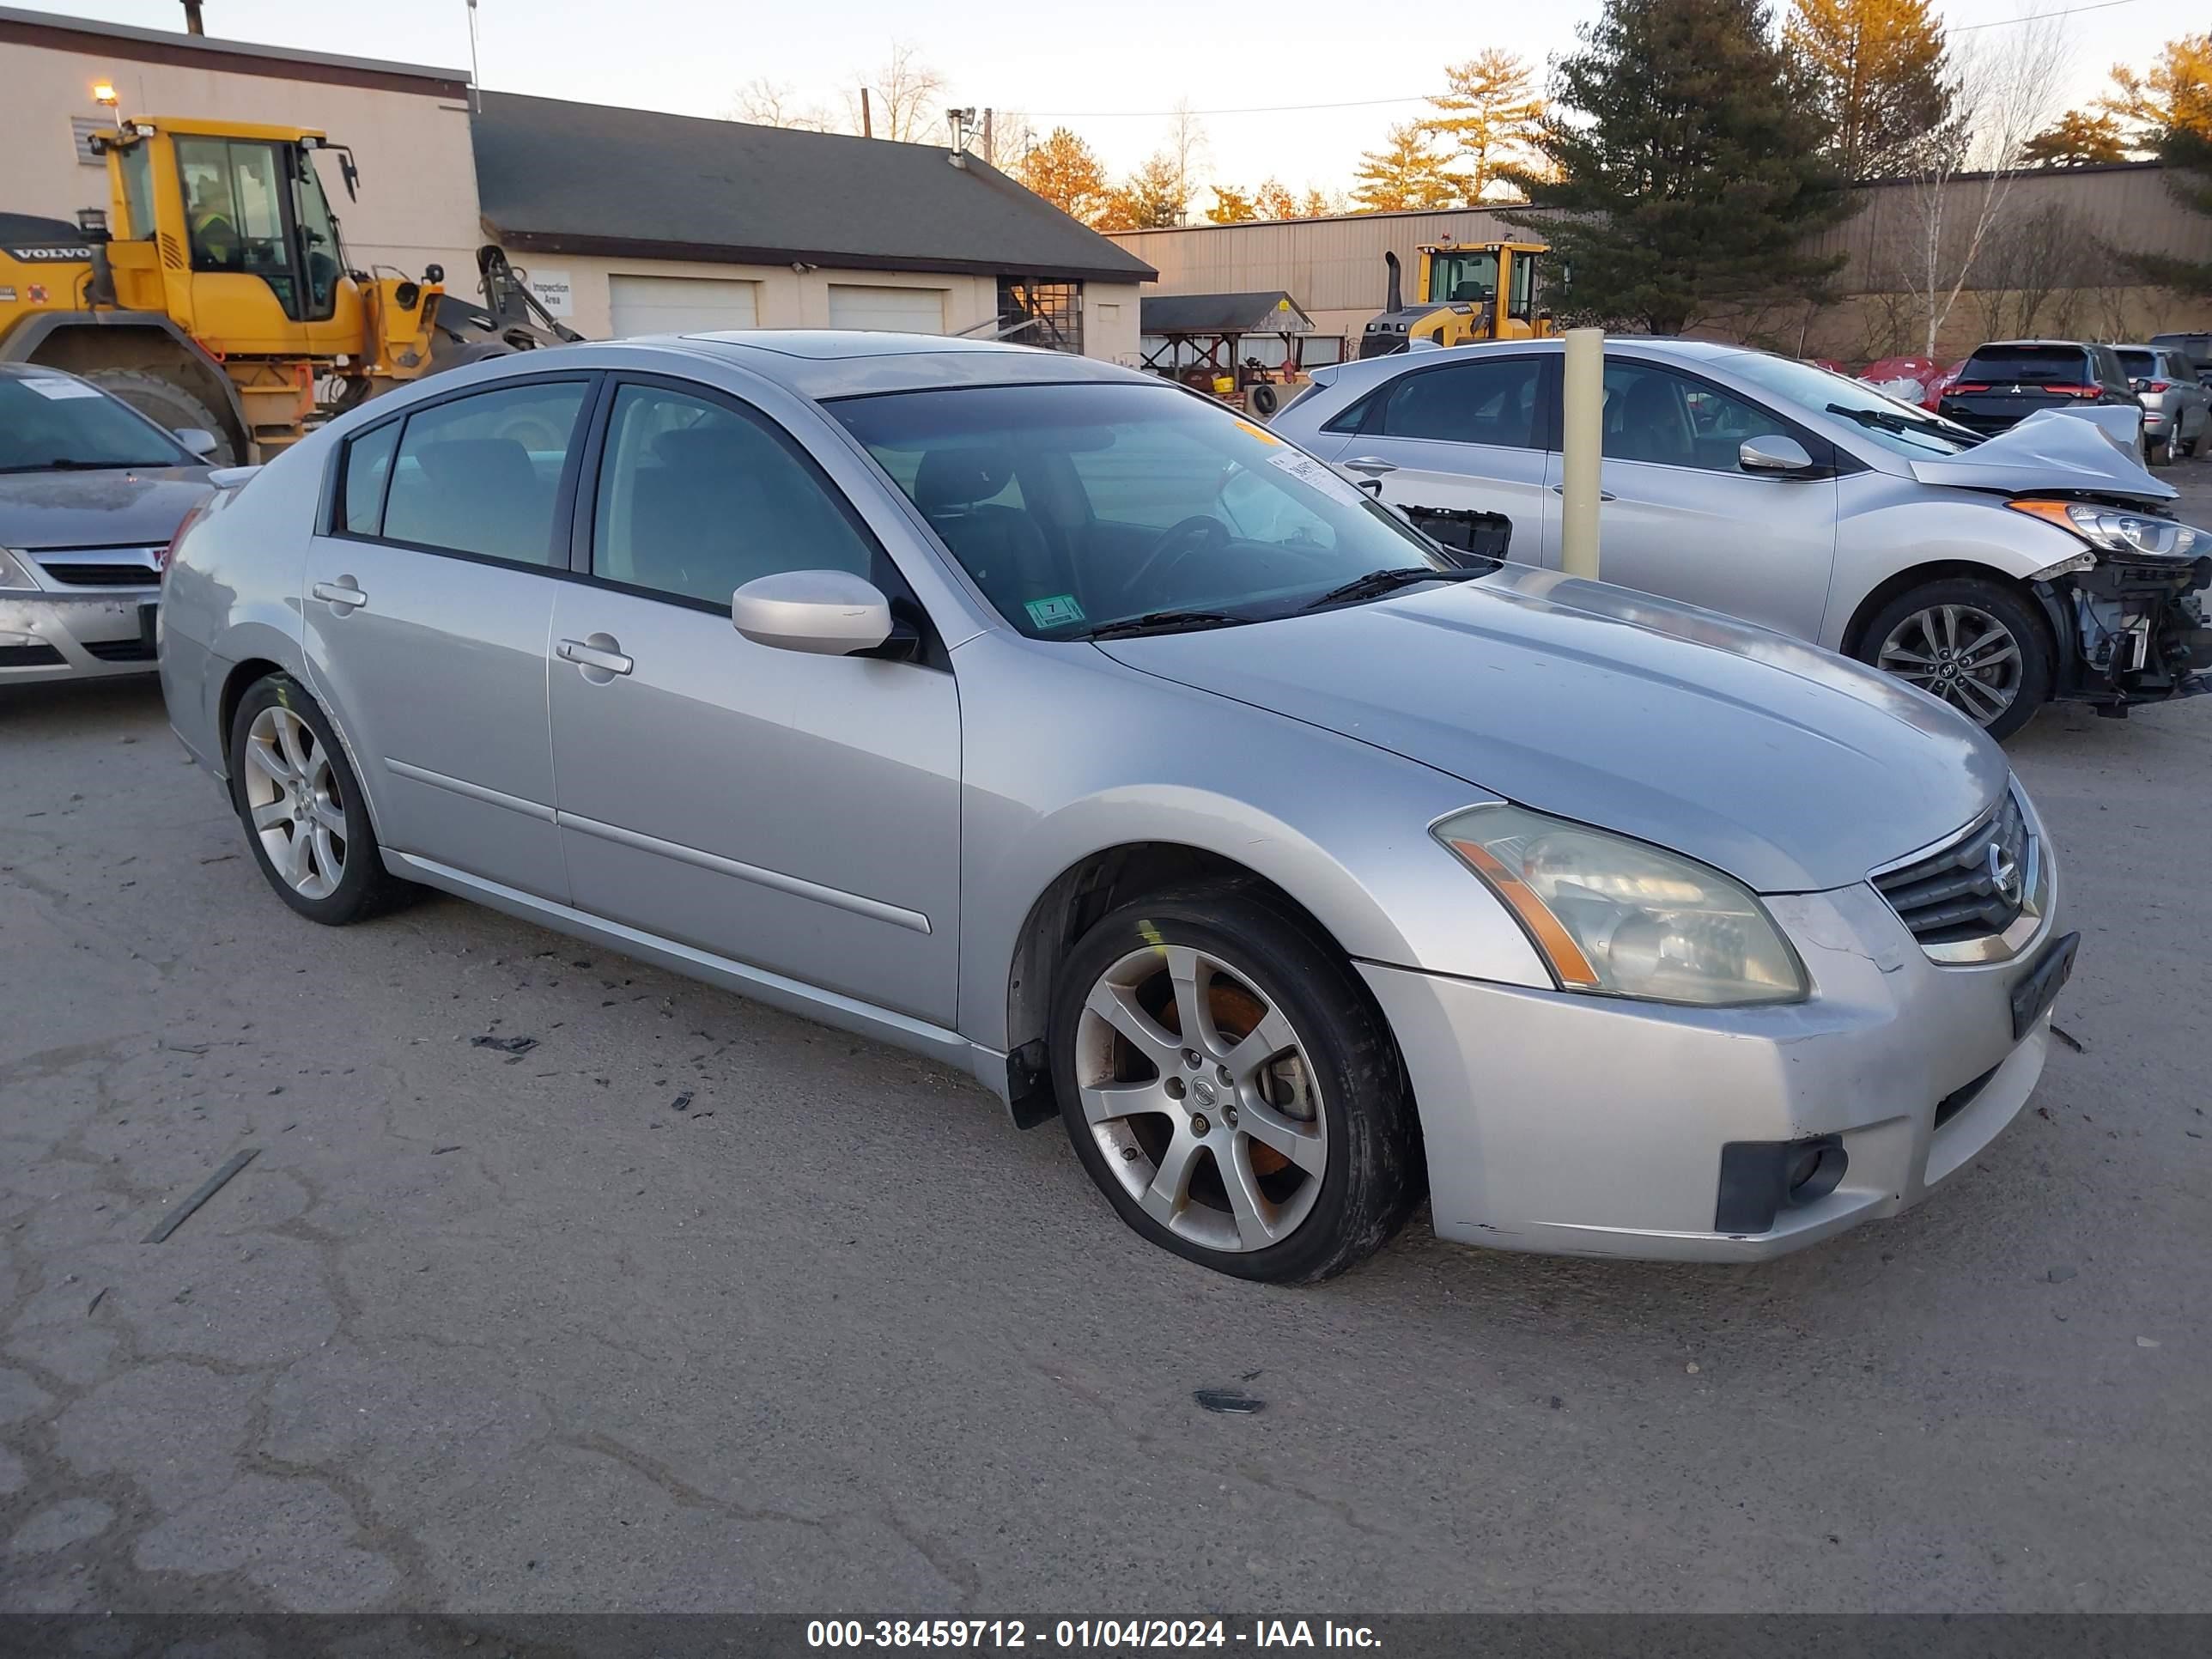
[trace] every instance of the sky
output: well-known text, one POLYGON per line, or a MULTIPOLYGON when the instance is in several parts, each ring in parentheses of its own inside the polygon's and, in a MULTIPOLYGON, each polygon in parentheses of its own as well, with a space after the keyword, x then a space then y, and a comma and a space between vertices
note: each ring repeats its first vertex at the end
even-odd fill
MULTIPOLYGON (((1596 14, 1599 0, 1561 0, 1554 5, 1470 5, 1460 28, 1436 30, 1437 10, 1276 0, 1263 7, 1136 0, 1021 9, 923 0, 817 0, 808 5, 748 0, 482 0, 477 15, 479 81, 485 88, 709 116, 730 114, 740 87, 765 78, 830 110, 902 40, 947 79, 946 104, 1023 110, 1040 130, 1064 122, 1087 139, 1112 171, 1127 172, 1161 145, 1179 100, 1199 110, 1206 142, 1200 176, 1248 188, 1272 173, 1295 190, 1348 188, 1360 151, 1381 146, 1388 126, 1420 112, 1442 75, 1417 43, 1441 32, 1446 62, 1498 45, 1539 64, 1573 46, 1576 23, 1596 14)), ((204 0, 210 35, 447 67, 470 64, 469 13, 464 0, 380 0, 370 6, 278 0, 204 0)), ((2057 107, 2084 103, 2103 88, 2112 62, 2147 63, 2185 24, 2183 9, 2156 0, 2112 0, 2063 20, 2070 60, 2057 107)), ((1952 31, 2088 4, 2092 0, 1940 0, 1939 8, 1952 31)), ((179 0, 77 0, 69 12, 141 27, 181 29, 179 0)))

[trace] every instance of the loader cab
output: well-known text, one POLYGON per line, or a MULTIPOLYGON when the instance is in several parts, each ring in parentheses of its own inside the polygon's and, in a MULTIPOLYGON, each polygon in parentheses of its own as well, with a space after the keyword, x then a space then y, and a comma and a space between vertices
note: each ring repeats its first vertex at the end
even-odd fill
POLYGON ((134 265, 167 287, 167 309, 200 338, 222 340, 229 355, 295 356, 360 350, 360 300, 348 274, 337 225, 313 159, 325 143, 319 133, 231 124, 216 127, 155 119, 132 122, 104 144, 114 152, 118 280, 134 265), (143 249, 135 259, 125 251, 126 241, 143 249))
POLYGON ((1545 332, 1535 311, 1536 259, 1547 249, 1540 244, 1493 243, 1477 246, 1424 245, 1419 251, 1423 269, 1421 293, 1433 305, 1470 304, 1476 307, 1475 321, 1468 334, 1474 339, 1525 339, 1545 332), (1500 305, 1500 270, 1504 275, 1504 293, 1500 305))

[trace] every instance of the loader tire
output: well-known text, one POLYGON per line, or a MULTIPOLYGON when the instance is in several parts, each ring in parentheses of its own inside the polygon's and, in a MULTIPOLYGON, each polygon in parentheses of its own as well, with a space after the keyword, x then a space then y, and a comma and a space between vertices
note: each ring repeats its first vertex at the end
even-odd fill
POLYGON ((216 435, 218 447, 204 459, 205 465, 234 466, 240 460, 229 434, 228 422, 190 392, 155 374, 138 370, 107 368, 88 370, 83 376, 173 433, 196 427, 216 435))

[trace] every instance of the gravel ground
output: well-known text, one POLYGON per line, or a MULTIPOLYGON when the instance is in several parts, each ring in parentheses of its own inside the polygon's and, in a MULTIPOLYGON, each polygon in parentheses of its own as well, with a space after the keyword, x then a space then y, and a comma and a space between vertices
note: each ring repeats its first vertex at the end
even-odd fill
MULTIPOLYGON (((2203 973, 2212 924, 2212 699, 2114 722, 2047 710, 2012 750, 2066 854, 2083 953, 2056 1017, 2068 1033, 2033 1104, 1975 1167, 1909 1215, 1757 1269, 1614 1265, 1488 1254, 1436 1243, 1421 1218, 1368 1267, 1316 1290, 1275 1291, 1224 1280, 1140 1244, 1087 1185, 1057 1129, 1015 1135, 984 1093, 931 1066, 446 898, 342 933, 299 921, 266 890, 215 787, 181 761, 149 684, 117 684, 0 698, 0 1606, 11 1610, 735 1609, 919 1613, 1226 1609, 2206 1610, 2212 1174, 2203 973), (140 1243, 156 1220, 243 1146, 258 1156, 163 1244, 140 1243), (1210 1415, 1191 1393, 1214 1385, 1260 1396, 1258 1415, 1210 1415), (536 1039, 517 1056, 471 1043, 483 1035, 536 1039)), ((2212 523, 2212 463, 2181 466, 2198 520, 2212 523)))

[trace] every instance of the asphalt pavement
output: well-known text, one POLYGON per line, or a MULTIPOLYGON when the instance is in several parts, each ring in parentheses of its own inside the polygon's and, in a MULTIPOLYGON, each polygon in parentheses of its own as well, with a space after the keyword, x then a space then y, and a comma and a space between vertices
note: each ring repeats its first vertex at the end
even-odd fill
MULTIPOLYGON (((1441 1244, 1416 1222, 1370 1265, 1316 1289, 1265 1289, 1214 1276, 1137 1241, 1086 1182, 1057 1127, 1017 1134, 987 1094, 936 1067, 442 896, 349 931, 313 927, 268 892, 215 785, 184 762, 149 682, 0 696, 0 1609, 67 1611, 734 1609, 988 1616, 1018 1607, 1166 1615, 1201 1610, 2204 1610, 2212 1460, 2212 1124, 2204 1004, 2212 915, 2212 699, 2112 720, 2046 710, 2010 747, 2064 854, 2082 951, 2045 1080, 2012 1130, 1918 1210, 1767 1267, 1687 1268, 1522 1257, 1441 1244), (257 1155, 162 1243, 141 1242, 236 1153, 257 1155), (1264 1409, 1218 1415, 1193 1395, 1239 1389, 1264 1409)), ((2212 463, 2181 466, 2198 521, 2212 521, 2212 463)))

